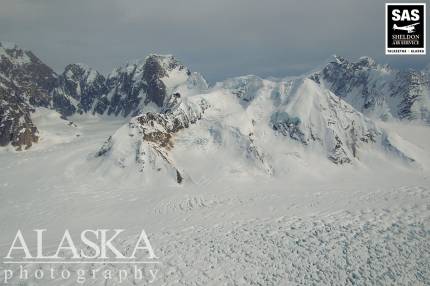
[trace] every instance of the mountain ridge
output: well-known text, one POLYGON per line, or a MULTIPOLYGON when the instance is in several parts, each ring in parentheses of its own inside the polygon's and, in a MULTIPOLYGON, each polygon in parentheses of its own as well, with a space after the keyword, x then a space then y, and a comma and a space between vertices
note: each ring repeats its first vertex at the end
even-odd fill
POLYGON ((430 103, 428 99, 430 98, 430 74, 428 70, 424 69, 419 71, 415 70, 400 71, 393 68, 388 65, 381 65, 376 63, 376 61, 369 57, 361 57, 356 62, 349 61, 344 58, 338 56, 334 56, 334 61, 329 62, 322 70, 309 76, 318 83, 326 87, 352 105, 361 112, 371 117, 383 119, 396 118, 402 120, 421 120, 426 122, 430 122, 430 103))
POLYGON ((0 44, 0 73, 2 101, 3 102, 0 126, 0 146, 11 144, 20 150, 30 148, 32 144, 38 142, 38 130, 31 121, 31 114, 35 108, 42 107, 53 109, 57 111, 65 118, 74 114, 92 113, 128 117, 138 114, 143 111, 159 111, 168 96, 175 92, 188 93, 195 89, 200 91, 208 88, 207 83, 201 75, 190 71, 171 55, 161 55, 151 54, 140 61, 136 61, 117 68, 105 77, 99 72, 85 64, 79 63, 67 65, 61 74, 57 74, 31 52, 20 48, 14 44, 0 44), (19 109, 19 113, 13 112, 19 109))
POLYGON ((416 164, 416 158, 401 148, 403 139, 396 140, 375 124, 372 119, 419 120, 427 121, 429 112, 428 75, 424 71, 405 73, 377 64, 371 57, 362 57, 353 63, 337 55, 320 71, 291 79, 270 80, 251 75, 227 79, 210 87, 199 73, 193 72, 171 55, 149 55, 142 60, 120 66, 105 76, 88 66, 80 63, 67 65, 63 73, 58 75, 36 58, 13 45, 13 49, 2 48, 7 55, 0 58, 0 92, 1 100, 0 145, 12 144, 18 150, 27 149, 39 140, 39 132, 30 117, 35 108, 43 107, 55 110, 65 119, 70 115, 97 114, 129 118, 129 122, 108 138, 96 154, 94 160, 98 160, 102 169, 116 173, 118 169, 130 170, 130 166, 145 177, 149 174, 164 174, 179 183, 196 180, 186 159, 197 155, 187 150, 206 149, 204 156, 214 156, 214 161, 221 165, 226 163, 219 160, 227 154, 236 162, 231 166, 224 166, 226 174, 246 170, 271 176, 281 171, 282 160, 276 157, 288 148, 296 149, 297 154, 310 151, 320 155, 337 165, 352 164, 361 160, 362 154, 374 150, 399 159, 409 164, 416 164), (13 84, 16 78, 23 84, 14 89, 5 84, 13 84), (39 70, 43 71, 44 79, 34 73, 39 70), (16 109, 20 110, 20 115, 12 112, 16 109), (192 140, 185 144, 187 136, 192 140), (177 153, 180 148, 183 154, 177 153))

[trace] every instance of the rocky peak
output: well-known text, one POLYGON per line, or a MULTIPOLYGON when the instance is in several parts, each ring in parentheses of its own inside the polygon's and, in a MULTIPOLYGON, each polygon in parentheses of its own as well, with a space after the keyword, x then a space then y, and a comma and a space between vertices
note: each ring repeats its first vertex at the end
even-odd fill
POLYGON ((16 65, 22 65, 30 63, 34 60, 37 60, 31 52, 19 48, 16 44, 12 43, 0 42, 0 59, 3 61, 7 60, 13 64, 16 65))
POLYGON ((66 66, 64 71, 63 73, 64 77, 68 78, 69 79, 81 79, 85 78, 85 79, 89 78, 90 73, 94 77, 99 73, 85 64, 81 63, 76 63, 74 64, 70 64, 66 66))
POLYGON ((132 116, 137 115, 146 109, 155 110, 160 110, 173 94, 177 92, 181 93, 183 96, 195 90, 199 90, 207 89, 207 82, 198 74, 192 73, 181 63, 177 59, 170 55, 161 55, 151 54, 142 61, 131 63, 116 69, 108 75, 106 82, 107 87, 109 91, 105 99, 102 98, 101 105, 97 112, 104 114, 103 105, 107 111, 107 114, 112 114, 126 116, 132 116))
POLYGON ((329 73, 332 70, 340 70, 343 72, 358 72, 367 70, 372 69, 377 69, 378 65, 374 59, 370 57, 365 56, 361 57, 356 61, 349 61, 346 59, 342 57, 337 55, 333 55, 334 61, 329 61, 329 63, 323 68, 323 72, 329 73))
POLYGON ((106 81, 105 77, 95 70, 84 64, 78 63, 76 64, 71 64, 66 67, 60 78, 62 87, 65 93, 79 102, 76 111, 80 113, 92 111, 93 103, 107 93, 106 81))
POLYGON ((22 145, 28 148, 34 143, 38 141, 37 128, 33 126, 30 116, 31 108, 26 97, 25 90, 18 85, 14 80, 18 75, 18 67, 23 63, 29 63, 31 60, 24 51, 20 49, 14 44, 0 42, 0 146, 6 146, 10 144, 20 150, 22 145))
POLYGON ((153 54, 142 60, 129 63, 112 71, 106 78, 98 72, 84 64, 74 64, 68 65, 60 76, 59 85, 53 93, 53 106, 65 116, 71 115, 76 112, 80 113, 87 112, 127 117, 137 115, 145 111, 160 111, 174 93, 179 93, 183 95, 207 89, 207 83, 200 74, 191 72, 172 55, 157 55, 153 54))
POLYGON ((372 121, 367 118, 353 108, 348 104, 328 91, 322 88, 308 78, 295 83, 296 88, 289 95, 290 99, 288 104, 272 114, 271 119, 271 124, 274 131, 301 143, 306 146, 311 145, 318 145, 322 147, 330 160, 337 164, 350 163, 357 155, 358 151, 362 145, 375 143, 375 140, 382 140, 383 133, 376 128, 372 121))
POLYGON ((175 83, 179 84, 187 79, 192 74, 189 70, 171 55, 160 55, 152 54, 145 59, 145 63, 143 69, 143 78, 147 85, 147 95, 146 102, 154 102, 158 107, 162 107, 165 101, 167 96, 171 95, 171 93, 175 83))
POLYGON ((170 155, 170 151, 174 145, 174 135, 180 131, 187 128, 201 119, 203 114, 208 107, 208 103, 203 99, 199 99, 192 101, 184 100, 176 93, 171 99, 162 112, 148 112, 132 118, 129 123, 125 125, 116 132, 106 141, 98 152, 96 156, 102 158, 104 163, 108 168, 112 163, 122 168, 134 168, 140 172, 152 174, 161 172, 168 176, 172 176, 176 179, 177 183, 181 183, 184 179, 184 175, 175 164, 175 160, 170 155))
POLYGON ((53 70, 46 65, 31 52, 21 49, 16 44, 10 44, 0 43, 0 74, 13 81, 21 94, 25 95, 25 97, 33 106, 48 106, 50 102, 49 93, 57 84, 57 77, 53 70))
POLYGON ((57 84, 58 80, 55 73, 32 53, 22 49, 15 44, 0 42, 0 146, 5 146, 10 144, 20 151, 22 147, 29 148, 34 143, 38 141, 38 131, 31 119, 31 114, 34 110, 34 107, 49 107, 51 100, 50 93, 57 84))
MULTIPOLYGON (((3 102, 2 119, 9 118, 8 123, 1 126, 10 126, 9 130, 2 133, 2 146, 14 141, 18 145, 24 141, 16 139, 23 126, 20 122, 26 122, 26 126, 32 126, 31 113, 35 107, 53 108, 64 117, 70 116, 76 113, 94 113, 128 117, 135 116, 148 111, 160 112, 162 110, 171 109, 172 97, 178 98, 197 93, 208 88, 207 83, 200 74, 191 72, 173 56, 151 54, 143 60, 128 64, 115 70, 105 78, 102 74, 84 64, 79 63, 67 65, 63 73, 58 75, 31 52, 21 49, 17 45, 8 43, 0 43, 0 74, 2 94, 0 98, 3 102), (7 118, 6 114, 13 115, 12 109, 18 109, 23 112, 7 118)), ((26 129, 35 136, 37 129, 33 126, 26 129)), ((29 140, 25 140, 28 147, 32 144, 29 140)))
POLYGON ((411 71, 400 71, 392 68, 386 65, 379 65, 371 57, 362 57, 355 61, 349 61, 341 57, 335 56, 335 61, 331 61, 320 71, 310 76, 311 79, 329 89, 335 94, 342 98, 358 110, 369 116, 385 119, 389 118, 429 120, 430 109, 429 96, 425 91, 430 85, 425 72, 411 71))
POLYGON ((168 76, 167 69, 166 65, 164 65, 162 59, 158 56, 153 55, 146 58, 143 70, 143 78, 147 84, 148 96, 146 99, 146 102, 154 102, 157 106, 161 107, 163 105, 166 94, 166 87, 163 81, 160 79, 168 76))
POLYGON ((164 55, 152 54, 145 58, 144 69, 144 78, 149 80, 155 77, 160 78, 164 77, 169 76, 169 72, 170 72, 176 69, 180 71, 185 71, 190 76, 190 71, 181 63, 177 59, 171 55, 164 55))

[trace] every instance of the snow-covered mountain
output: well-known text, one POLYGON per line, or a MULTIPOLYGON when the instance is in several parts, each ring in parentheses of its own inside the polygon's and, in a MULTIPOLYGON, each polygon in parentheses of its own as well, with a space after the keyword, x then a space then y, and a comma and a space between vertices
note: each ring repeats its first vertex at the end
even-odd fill
POLYGON ((377 118, 386 119, 392 118, 430 122, 430 73, 428 69, 424 69, 421 71, 410 70, 406 71, 401 71, 391 68, 390 66, 377 64, 374 60, 368 57, 363 57, 355 62, 351 62, 339 56, 334 56, 333 61, 329 62, 322 70, 312 75, 311 78, 322 85, 328 88, 335 94, 349 103, 356 109, 366 115, 377 118))
POLYGON ((76 64, 68 65, 63 73, 59 78, 59 83, 53 94, 54 108, 67 116, 76 113, 93 113, 127 117, 131 115, 137 115, 145 110, 159 111, 167 96, 177 92, 203 92, 207 87, 207 83, 200 74, 191 72, 171 55, 156 55, 152 54, 141 61, 130 63, 111 72, 106 78, 95 70, 83 64, 76 64))
POLYGON ((250 76, 228 79, 210 88, 200 74, 191 72, 173 56, 150 55, 143 60, 131 63, 116 69, 105 77, 95 70, 83 64, 69 64, 61 75, 57 75, 30 52, 22 50, 16 46, 2 44, 0 68, 1 94, 0 145, 29 146, 38 140, 38 130, 32 120, 32 112, 39 107, 52 108, 64 117, 86 113, 131 118, 129 122, 112 135, 99 150, 96 157, 101 170, 117 174, 133 168, 141 178, 154 177, 153 173, 171 177, 179 183, 186 179, 197 181, 197 173, 212 173, 215 164, 220 176, 244 172, 271 175, 279 174, 288 160, 279 155, 293 152, 295 157, 304 161, 309 153, 324 157, 335 164, 349 164, 360 160, 368 152, 376 150, 410 163, 416 160, 404 146, 403 141, 379 128, 370 118, 428 119, 428 72, 400 72, 389 67, 377 65, 371 58, 362 58, 356 63, 337 57, 319 72, 289 80, 271 80, 250 76), (204 160, 211 157, 211 164, 206 169, 202 167, 197 170, 193 167, 195 160, 204 160))
POLYGON ((249 173, 274 175, 282 172, 289 161, 281 155, 293 151, 298 159, 306 160, 306 153, 312 153, 326 158, 336 164, 342 164, 358 162, 363 154, 371 150, 376 150, 393 157, 412 163, 416 160, 382 129, 377 127, 375 123, 327 89, 307 77, 289 81, 272 81, 250 76, 230 79, 218 84, 207 93, 192 95, 183 98, 177 96, 158 113, 147 113, 136 117, 118 131, 106 142, 97 155, 102 161, 103 170, 117 174, 119 169, 125 169, 124 173, 129 173, 130 167, 143 173, 139 175, 152 177, 159 172, 180 183, 186 178, 196 182, 201 172, 213 174, 214 166, 223 166, 221 170, 217 170, 216 176, 227 176, 232 173, 249 173), (211 158, 211 163, 204 172, 201 165, 207 158, 211 158), (199 159, 199 173, 193 170, 196 161, 190 158, 199 159))
POLYGON ((84 64, 72 64, 67 66, 62 74, 58 75, 31 52, 21 49, 16 44, 0 43, 0 98, 2 103, 0 107, 1 116, 0 125, 0 146, 11 144, 19 149, 23 146, 28 148, 38 140, 38 132, 31 119, 31 113, 38 107, 44 107, 56 110, 64 117, 86 113, 128 117, 137 115, 144 111, 159 111, 168 96, 174 93, 189 94, 202 92, 208 88, 207 83, 200 74, 191 72, 171 55, 151 55, 142 60, 116 69, 105 78, 100 73, 84 64))
POLYGON ((152 176, 152 172, 159 172, 165 175, 175 176, 177 182, 181 183, 183 179, 183 175, 171 155, 171 150, 174 146, 174 137, 176 133, 183 129, 188 128, 202 118, 203 113, 209 107, 204 99, 194 98, 198 101, 181 98, 180 93, 175 93, 171 99, 164 107, 161 113, 152 112, 148 112, 133 118, 130 122, 122 127, 111 136, 104 144, 97 154, 97 157, 104 157, 104 164, 108 169, 113 165, 125 169, 132 169, 132 172, 136 170, 143 173, 147 176, 152 176))
MULTIPOLYGON (((103 75, 83 64, 68 65, 64 72, 57 74, 32 54, 13 45, 2 43, 0 47, 0 147, 0 176, 0 253, 7 253, 18 228, 23 231, 31 253, 39 253, 33 238, 43 240, 43 255, 54 255, 66 227, 78 248, 87 251, 89 246, 78 241, 80 231, 102 228, 106 230, 125 229, 124 236, 111 242, 124 255, 130 254, 136 243, 136 231, 145 228, 158 260, 149 260, 146 251, 138 253, 133 261, 103 259, 68 261, 71 253, 64 251, 65 261, 2 261, 0 280, 12 285, 203 285, 429 285, 430 247, 430 171, 430 126, 416 122, 416 118, 428 122, 426 106, 429 68, 421 72, 400 72, 388 67, 379 66, 366 57, 353 64, 339 58, 316 72, 291 79, 263 79, 253 75, 230 78, 209 88, 200 73, 193 73, 171 56, 151 55, 145 59, 116 69, 110 74, 103 75), (143 279, 136 279, 136 266, 142 269, 143 279), (43 238, 33 232, 35 228, 44 229, 43 238), (11 151, 30 147, 29 151, 17 152, 11 151), (19 274, 28 271, 28 279, 19 274)), ((95 245, 104 243, 96 231, 95 245)))

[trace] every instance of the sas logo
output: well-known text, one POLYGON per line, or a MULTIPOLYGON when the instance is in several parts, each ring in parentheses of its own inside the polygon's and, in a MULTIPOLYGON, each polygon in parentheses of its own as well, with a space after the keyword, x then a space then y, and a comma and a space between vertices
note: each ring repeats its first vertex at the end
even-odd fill
POLYGON ((390 55, 426 55, 426 41, 425 37, 426 33, 426 7, 425 3, 386 3, 385 16, 386 16, 385 39, 385 54, 390 55))

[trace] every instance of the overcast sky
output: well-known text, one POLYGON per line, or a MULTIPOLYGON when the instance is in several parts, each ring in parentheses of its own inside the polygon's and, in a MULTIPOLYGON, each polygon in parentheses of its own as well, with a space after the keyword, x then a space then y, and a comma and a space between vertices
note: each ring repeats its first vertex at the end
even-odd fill
POLYGON ((105 73, 130 60, 142 58, 151 52, 174 54, 193 71, 199 71, 211 82, 238 75, 255 74, 262 76, 276 76, 297 75, 315 67, 333 54, 354 58, 366 55, 374 57, 377 61, 404 68, 421 68, 430 62, 430 56, 384 56, 384 0, 329 0, 325 1, 287 0, 0 0, 0 40, 14 42, 27 49, 31 50, 59 73, 68 63, 83 62, 105 73))

